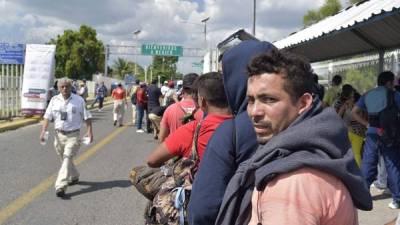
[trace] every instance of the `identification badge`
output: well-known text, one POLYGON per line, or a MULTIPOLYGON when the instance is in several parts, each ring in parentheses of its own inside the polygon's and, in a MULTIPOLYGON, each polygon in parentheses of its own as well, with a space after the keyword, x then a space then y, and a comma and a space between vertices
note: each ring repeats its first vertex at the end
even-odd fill
POLYGON ((62 111, 60 114, 61 118, 59 118, 63 121, 66 121, 67 119, 67 112, 63 111, 65 112, 62 111))

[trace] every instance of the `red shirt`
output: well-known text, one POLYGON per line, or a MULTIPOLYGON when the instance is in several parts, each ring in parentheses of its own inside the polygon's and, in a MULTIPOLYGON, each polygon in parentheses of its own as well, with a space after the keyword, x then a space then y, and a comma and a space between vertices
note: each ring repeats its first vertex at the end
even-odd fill
MULTIPOLYGON (((174 132, 167 137, 164 142, 168 150, 172 155, 179 156, 190 157, 192 149, 193 136, 197 125, 198 121, 192 121, 180 127, 174 132)), ((209 140, 217 127, 225 120, 232 118, 232 115, 224 115, 208 114, 202 122, 198 137, 198 144, 197 149, 200 161, 201 161, 204 151, 209 140)))
MULTIPOLYGON (((161 125, 168 128, 169 129, 169 133, 171 133, 178 129, 182 124, 182 119, 185 114, 184 110, 187 112, 192 111, 195 109, 195 105, 194 101, 190 99, 191 100, 182 100, 169 106, 168 107, 165 111, 162 118, 161 123, 161 125)), ((202 118, 203 114, 202 112, 199 108, 194 115, 195 119, 199 121, 202 118)))
POLYGON ((112 97, 116 100, 123 100, 125 97, 125 90, 122 88, 119 87, 115 89, 112 92, 112 97))

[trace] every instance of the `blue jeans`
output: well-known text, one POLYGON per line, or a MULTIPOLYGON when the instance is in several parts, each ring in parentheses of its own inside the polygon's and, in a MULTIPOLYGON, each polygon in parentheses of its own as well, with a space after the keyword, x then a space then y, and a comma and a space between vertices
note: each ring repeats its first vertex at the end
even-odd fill
POLYGON ((137 111, 136 117, 137 115, 136 121, 136 125, 137 129, 142 129, 142 122, 144 115, 144 107, 138 104, 136 106, 136 113, 137 111))
POLYGON ((380 137, 376 134, 367 134, 364 146, 364 150, 362 163, 361 170, 369 188, 372 183, 377 177, 377 167, 379 158, 379 154, 381 154, 384 160, 387 173, 387 185, 389 189, 392 193, 393 200, 400 202, 400 150, 392 148, 387 147, 380 141, 380 137))

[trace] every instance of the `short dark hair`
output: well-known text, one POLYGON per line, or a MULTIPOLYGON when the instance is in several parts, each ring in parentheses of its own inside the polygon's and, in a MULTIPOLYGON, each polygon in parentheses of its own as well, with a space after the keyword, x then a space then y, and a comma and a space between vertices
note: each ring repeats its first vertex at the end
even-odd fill
POLYGON ((317 74, 315 73, 313 73, 313 79, 315 83, 318 83, 319 78, 317 74))
POLYGON ((345 84, 342 86, 342 90, 340 94, 340 100, 345 101, 346 101, 346 100, 351 98, 353 93, 355 92, 355 89, 349 84, 345 84))
POLYGON ((182 90, 187 94, 192 94, 193 92, 193 87, 192 87, 195 81, 198 77, 199 75, 195 73, 188 73, 183 77, 182 84, 182 90))
POLYGON ((251 60, 247 67, 247 73, 249 77, 256 76, 266 73, 273 73, 283 75, 282 77, 285 81, 284 85, 284 89, 291 97, 292 102, 296 102, 304 93, 313 93, 313 89, 314 85, 312 68, 307 60, 297 55, 287 52, 283 50, 272 49, 258 56, 251 60))
POLYGON ((228 103, 225 91, 221 74, 217 72, 209 72, 198 77, 194 83, 193 87, 201 96, 205 97, 206 101, 211 105, 220 108, 226 108, 228 107, 228 103))
POLYGON ((378 86, 382 86, 386 85, 387 82, 394 82, 394 77, 395 77, 393 72, 389 71, 383 71, 385 72, 381 72, 378 76, 377 80, 377 84, 378 86))
POLYGON ((151 83, 152 84, 157 84, 157 79, 153 79, 151 83))
POLYGON ((135 84, 139 85, 140 84, 140 80, 138 79, 136 79, 135 82, 135 84))
POLYGON ((335 75, 332 79, 332 84, 336 86, 340 85, 342 82, 342 77, 339 75, 335 75))

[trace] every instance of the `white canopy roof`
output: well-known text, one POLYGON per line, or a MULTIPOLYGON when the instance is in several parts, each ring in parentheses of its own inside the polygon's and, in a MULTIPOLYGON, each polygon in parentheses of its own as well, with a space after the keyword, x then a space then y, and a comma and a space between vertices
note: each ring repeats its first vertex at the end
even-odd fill
POLYGON ((368 0, 349 7, 336 14, 291 35, 286 38, 274 43, 274 45, 281 49, 285 49, 305 56, 312 62, 369 52, 396 48, 400 46, 400 0, 368 0))

